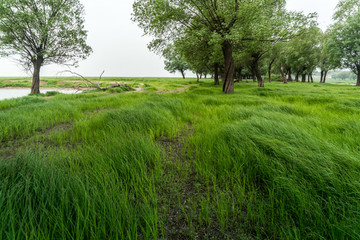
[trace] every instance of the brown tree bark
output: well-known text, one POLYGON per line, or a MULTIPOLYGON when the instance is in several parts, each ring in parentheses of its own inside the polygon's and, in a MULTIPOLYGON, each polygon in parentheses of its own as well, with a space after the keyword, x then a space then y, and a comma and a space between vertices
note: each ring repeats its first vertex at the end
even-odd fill
POLYGON ((225 94, 229 94, 234 92, 234 80, 233 76, 234 72, 234 65, 233 52, 232 45, 230 41, 224 41, 222 45, 222 48, 225 61, 225 66, 223 78, 223 91, 225 94))
POLYGON ((326 71, 324 72, 323 83, 327 82, 326 81, 328 71, 326 71))
POLYGON ((196 72, 197 80, 198 83, 200 79, 199 74, 200 73, 196 72))
POLYGON ((281 67, 281 73, 283 80, 284 84, 287 84, 288 83, 287 80, 286 76, 284 72, 284 65, 282 62, 281 67))
POLYGON ((33 61, 33 66, 34 68, 32 81, 31 94, 40 94, 40 70, 43 63, 43 59, 42 57, 38 57, 37 59, 33 61))
POLYGON ((185 74, 184 70, 180 70, 180 71, 182 75, 183 79, 185 79, 185 74))
POLYGON ((240 67, 239 70, 238 75, 238 79, 240 83, 243 79, 242 74, 243 67, 240 67))
POLYGON ((271 70, 268 71, 269 83, 273 82, 272 81, 271 76, 271 70))
POLYGON ((264 87, 264 82, 262 77, 261 74, 258 64, 258 60, 255 60, 254 63, 254 69, 258 83, 259 88, 260 87, 264 87))
POLYGON ((214 65, 214 85, 220 85, 219 76, 219 65, 220 64, 216 63, 214 65))
POLYGON ((306 74, 302 74, 302 82, 306 82, 306 74))
MULTIPOLYGON (((356 86, 360 86, 360 71, 358 71, 357 76, 357 82, 356 86)), ((360 69, 359 68, 359 70, 360 70, 360 69)))
POLYGON ((299 73, 296 73, 295 80, 297 82, 299 82, 299 73))
POLYGON ((321 70, 321 74, 320 83, 323 83, 324 71, 325 70, 321 70))
POLYGON ((291 68, 289 68, 288 71, 288 81, 293 81, 292 76, 291 68))
POLYGON ((314 83, 313 75, 312 74, 310 75, 311 83, 314 83))
POLYGON ((275 60, 274 58, 270 63, 268 67, 268 71, 269 81, 271 84, 271 72, 272 66, 275 60))

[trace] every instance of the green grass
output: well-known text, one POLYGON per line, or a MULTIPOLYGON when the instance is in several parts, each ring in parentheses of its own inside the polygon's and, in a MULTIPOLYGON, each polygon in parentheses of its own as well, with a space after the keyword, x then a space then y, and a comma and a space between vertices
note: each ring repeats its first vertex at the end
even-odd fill
POLYGON ((142 86, 146 92, 91 92, 74 95, 54 94, 50 97, 32 96, 16 99, 0 101, 0 239, 310 239, 360 239, 360 89, 353 86, 324 84, 290 83, 286 85, 275 82, 260 90, 255 83, 237 83, 233 95, 221 94, 221 86, 213 86, 210 80, 202 80, 198 85, 194 79, 121 79, 137 87, 142 86), (174 90, 186 85, 192 86, 182 92, 158 94, 158 90, 174 90))
MULTIPOLYGON (((146 86, 151 85, 148 90, 156 91, 157 90, 172 90, 189 84, 189 78, 185 81, 181 79, 175 78, 141 78, 113 77, 103 77, 100 82, 98 77, 88 77, 87 79, 95 83, 100 83, 100 87, 107 87, 115 83, 124 83, 129 84, 133 87, 140 87, 140 83, 146 86)), ((40 87, 49 87, 70 88, 79 87, 86 88, 90 86, 79 77, 42 77, 40 87)), ((32 78, 26 77, 0 77, 0 88, 7 87, 31 87, 32 78)), ((194 79, 190 79, 192 84, 194 79)))

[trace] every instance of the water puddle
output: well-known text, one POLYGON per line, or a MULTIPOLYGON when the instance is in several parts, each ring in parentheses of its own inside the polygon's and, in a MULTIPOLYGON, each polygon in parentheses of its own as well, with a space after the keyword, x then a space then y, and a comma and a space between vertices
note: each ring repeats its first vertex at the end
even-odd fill
MULTIPOLYGON (((0 88, 0 100, 10 99, 14 98, 23 97, 29 95, 31 90, 27 88, 16 89, 10 88, 0 88)), ((78 93, 80 92, 75 89, 66 89, 48 88, 41 88, 40 91, 41 93, 45 93, 51 91, 57 91, 66 94, 71 94, 78 93)))

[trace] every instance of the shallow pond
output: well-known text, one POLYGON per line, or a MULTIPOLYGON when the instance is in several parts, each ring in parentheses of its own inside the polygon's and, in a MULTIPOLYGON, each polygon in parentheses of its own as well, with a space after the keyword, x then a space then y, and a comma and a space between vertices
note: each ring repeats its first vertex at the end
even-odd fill
MULTIPOLYGON (((29 95, 31 90, 29 89, 31 88, 0 88, 0 100, 10 99, 14 98, 23 97, 29 95)), ((56 91, 67 94, 79 93, 80 92, 74 89, 67 89, 47 88, 41 88, 40 91, 41 93, 45 93, 51 91, 56 91)))

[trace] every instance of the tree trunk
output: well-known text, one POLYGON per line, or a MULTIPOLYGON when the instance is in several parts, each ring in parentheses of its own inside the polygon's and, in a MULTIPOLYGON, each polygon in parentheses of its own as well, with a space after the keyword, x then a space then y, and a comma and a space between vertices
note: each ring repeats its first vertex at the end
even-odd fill
POLYGON ((326 81, 328 71, 325 71, 323 81, 324 84, 326 81))
POLYGON ((199 74, 200 73, 196 72, 197 80, 198 83, 200 79, 199 74))
POLYGON ((251 63, 250 69, 252 74, 251 79, 252 77, 253 82, 257 82, 256 72, 256 68, 255 64, 256 60, 253 60, 251 63))
POLYGON ((320 83, 323 83, 324 71, 325 70, 321 70, 321 74, 320 83))
POLYGON ((308 74, 307 78, 309 79, 307 80, 309 84, 310 82, 310 74, 308 74))
POLYGON ((360 86, 360 71, 358 71, 357 76, 357 82, 356 86, 360 86))
POLYGON ((296 73, 295 80, 297 82, 299 82, 299 73, 296 73))
POLYGON ((311 83, 314 83, 314 81, 312 73, 311 73, 310 77, 311 79, 311 83))
POLYGON ((223 91, 225 94, 229 94, 234 92, 234 80, 233 76, 234 72, 234 65, 233 52, 232 45, 230 41, 224 41, 222 45, 222 48, 225 61, 225 66, 223 78, 223 91))
POLYGON ((283 80, 284 84, 287 84, 288 83, 287 80, 286 76, 284 72, 284 65, 282 62, 281 67, 281 73, 283 80))
POLYGON ((272 66, 275 60, 274 58, 270 63, 268 67, 268 73, 269 79, 269 83, 271 83, 271 72, 272 66))
POLYGON ((216 63, 214 65, 214 85, 220 85, 219 76, 219 71, 218 73, 219 69, 219 65, 220 64, 216 63))
POLYGON ((288 73, 288 81, 293 81, 292 76, 291 68, 289 68, 288 73))
POLYGON ((256 75, 255 71, 252 76, 253 82, 257 82, 256 75))
POLYGON ((271 76, 271 71, 269 71, 268 74, 269 79, 269 83, 273 82, 272 81, 271 76))
POLYGON ((40 70, 43 63, 43 59, 42 57, 38 57, 37 59, 33 61, 33 66, 34 68, 32 81, 31 94, 40 94, 40 70))
POLYGON ((182 75, 183 79, 185 79, 185 74, 184 70, 180 70, 180 71, 182 75))
POLYGON ((242 68, 243 70, 242 66, 239 70, 239 72, 238 75, 239 73, 238 79, 240 83, 243 79, 242 74, 242 68))
POLYGON ((302 74, 302 82, 306 82, 306 74, 302 74))
POLYGON ((258 64, 258 60, 255 60, 254 63, 254 72, 255 72, 258 83, 259 88, 260 87, 264 87, 264 82, 262 78, 260 70, 258 64))

